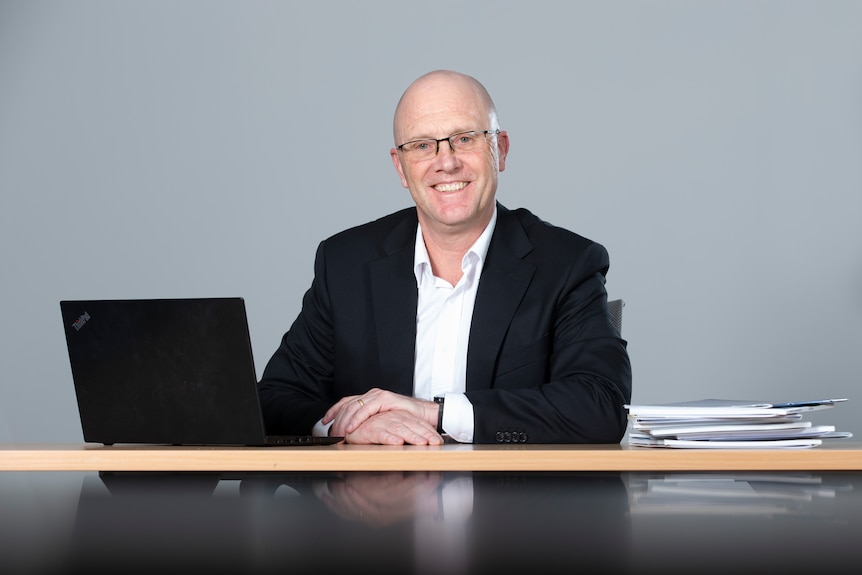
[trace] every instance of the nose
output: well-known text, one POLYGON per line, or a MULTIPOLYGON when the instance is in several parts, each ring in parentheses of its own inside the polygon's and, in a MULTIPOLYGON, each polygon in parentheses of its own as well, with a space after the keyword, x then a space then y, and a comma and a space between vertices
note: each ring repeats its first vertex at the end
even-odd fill
POLYGON ((441 150, 442 143, 445 142, 448 144, 449 153, 454 154, 454 149, 452 143, 450 139, 439 139, 435 141, 437 145, 435 155, 439 155, 441 150))
POLYGON ((453 148, 450 140, 446 139, 437 141, 437 152, 435 156, 435 162, 442 171, 450 171, 457 168, 459 164, 458 157, 453 148), (443 145, 444 142, 449 145, 443 145))

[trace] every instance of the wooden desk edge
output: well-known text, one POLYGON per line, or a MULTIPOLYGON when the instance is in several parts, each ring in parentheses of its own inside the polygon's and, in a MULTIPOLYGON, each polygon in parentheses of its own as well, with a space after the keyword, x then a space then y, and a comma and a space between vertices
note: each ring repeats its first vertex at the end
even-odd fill
POLYGON ((0 471, 260 471, 283 472, 312 471, 591 471, 862 471, 862 444, 845 444, 797 450, 773 449, 752 450, 676 449, 635 448, 622 445, 552 445, 496 446, 448 445, 440 447, 343 445, 319 447, 213 447, 62 445, 0 445, 0 471))

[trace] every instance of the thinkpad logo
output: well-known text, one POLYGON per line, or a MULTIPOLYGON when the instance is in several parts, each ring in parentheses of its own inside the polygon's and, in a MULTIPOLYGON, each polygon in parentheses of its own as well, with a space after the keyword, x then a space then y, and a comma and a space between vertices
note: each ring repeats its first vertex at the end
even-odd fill
POLYGON ((91 319, 91 317, 86 311, 71 325, 76 331, 80 331, 81 328, 85 325, 87 321, 91 319))

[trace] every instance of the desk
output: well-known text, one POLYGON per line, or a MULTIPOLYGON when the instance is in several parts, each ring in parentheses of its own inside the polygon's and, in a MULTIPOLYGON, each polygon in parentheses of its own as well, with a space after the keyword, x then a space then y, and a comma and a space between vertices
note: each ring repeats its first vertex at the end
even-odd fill
POLYGON ((210 448, 72 445, 6 445, 0 450, 0 573, 50 574, 195 572, 219 574, 375 572, 380 575, 502 575, 508 573, 699 573, 856 573, 862 562, 862 452, 858 444, 839 442, 817 448, 794 451, 701 451, 630 448, 623 446, 445 446, 432 448, 339 446, 278 448, 210 448))
POLYGON ((774 450, 701 450, 629 447, 624 445, 448 445, 431 447, 409 446, 366 446, 346 445, 291 447, 217 447, 62 445, 0 445, 0 471, 165 471, 169 472, 206 471, 290 472, 307 471, 614 471, 862 471, 862 444, 837 440, 833 443, 810 449, 774 450))

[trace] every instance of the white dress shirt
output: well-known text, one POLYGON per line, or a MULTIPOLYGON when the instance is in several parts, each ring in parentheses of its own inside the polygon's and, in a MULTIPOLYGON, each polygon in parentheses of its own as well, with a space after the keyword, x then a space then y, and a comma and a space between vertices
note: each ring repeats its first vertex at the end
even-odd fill
POLYGON ((443 430, 458 442, 472 442, 474 431, 473 407, 465 395, 468 342, 475 300, 480 277, 496 222, 497 212, 495 208, 491 221, 462 259, 462 276, 455 286, 433 275, 421 228, 417 229, 414 260, 414 268, 418 289, 416 348, 414 379, 414 397, 430 400, 438 396, 445 396, 443 430))

